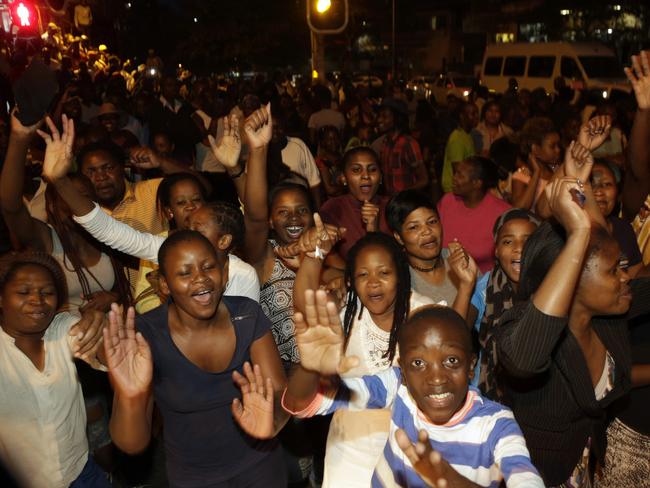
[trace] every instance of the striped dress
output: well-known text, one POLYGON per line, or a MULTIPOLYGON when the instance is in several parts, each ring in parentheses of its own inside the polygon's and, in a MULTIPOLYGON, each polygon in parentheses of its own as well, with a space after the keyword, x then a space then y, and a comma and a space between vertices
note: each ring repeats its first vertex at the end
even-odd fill
POLYGON ((399 428, 404 429, 411 440, 415 442, 419 429, 425 429, 428 433, 432 447, 461 475, 480 486, 497 488, 504 479, 508 488, 543 488, 544 484, 530 458, 523 435, 511 411, 505 407, 482 397, 476 389, 470 387, 464 404, 454 416, 444 425, 435 425, 419 410, 401 380, 401 370, 395 367, 371 376, 344 379, 337 390, 321 391, 306 409, 295 414, 302 418, 317 415, 326 415, 343 408, 354 410, 391 408, 390 434, 382 455, 374 471, 371 487, 375 488, 402 487, 424 487, 429 486, 416 473, 411 463, 396 442, 395 433, 399 428))

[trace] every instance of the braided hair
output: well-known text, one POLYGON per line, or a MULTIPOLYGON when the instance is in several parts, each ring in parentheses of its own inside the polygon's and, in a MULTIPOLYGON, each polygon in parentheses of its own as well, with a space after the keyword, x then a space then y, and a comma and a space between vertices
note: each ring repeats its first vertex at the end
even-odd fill
MULTIPOLYGON (((48 185, 45 192, 46 210, 48 222, 53 228, 62 243, 64 264, 70 263, 80 283, 84 296, 88 296, 92 293, 86 272, 86 268, 74 246, 71 239, 70 234, 84 232, 71 218, 61 218, 61 214, 71 214, 70 210, 58 194, 53 185, 48 185)), ((126 305, 131 304, 131 290, 122 263, 117 259, 115 251, 95 240, 94 243, 101 251, 109 256, 115 276, 120 301, 126 305)), ((85 175, 77 174, 69 174, 71 181, 79 181, 92 192, 92 185, 85 175)))
POLYGON ((392 237, 386 234, 377 232, 369 232, 355 243, 348 253, 346 261, 345 280, 348 290, 343 325, 345 335, 349 338, 358 308, 358 319, 360 319, 363 311, 363 303, 358 307, 358 295, 355 285, 356 263, 358 257, 363 250, 370 246, 378 246, 383 248, 390 254, 397 273, 397 287, 392 325, 390 332, 389 345, 383 356, 393 362, 396 352, 398 332, 408 317, 410 305, 411 285, 410 273, 408 261, 404 251, 392 237))

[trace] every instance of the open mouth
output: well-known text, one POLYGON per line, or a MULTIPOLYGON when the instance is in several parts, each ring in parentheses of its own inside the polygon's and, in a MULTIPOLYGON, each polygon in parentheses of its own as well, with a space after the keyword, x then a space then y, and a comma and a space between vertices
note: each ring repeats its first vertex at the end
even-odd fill
POLYGON ((521 260, 512 260, 511 263, 512 269, 515 271, 520 272, 521 270, 521 260))
POLYGON ((373 294, 369 294, 368 296, 368 300, 372 302, 381 302, 384 296, 383 293, 377 293, 373 294))
POLYGON ((202 305, 206 305, 210 303, 213 295, 212 291, 213 290, 205 289, 192 294, 192 299, 202 305))
POLYGON ((429 249, 433 249, 438 247, 438 243, 437 239, 433 239, 422 243, 421 246, 422 248, 429 249))
POLYGON ((297 239, 302 233, 304 229, 304 227, 300 226, 288 226, 284 228, 291 239, 297 239))
POLYGON ((429 403, 433 404, 433 406, 439 408, 448 406, 451 402, 453 398, 453 394, 450 392, 446 392, 442 393, 433 393, 425 396, 429 403))
POLYGON ((361 193, 368 194, 372 192, 373 186, 372 184, 363 184, 359 186, 359 190, 361 193))

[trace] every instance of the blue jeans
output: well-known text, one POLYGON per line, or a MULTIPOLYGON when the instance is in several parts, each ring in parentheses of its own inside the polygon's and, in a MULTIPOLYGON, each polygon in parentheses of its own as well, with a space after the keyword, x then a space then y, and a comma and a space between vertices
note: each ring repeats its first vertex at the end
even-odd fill
POLYGON ((111 488, 111 484, 108 480, 106 473, 94 462, 93 458, 89 455, 87 462, 79 476, 70 486, 70 488, 111 488))

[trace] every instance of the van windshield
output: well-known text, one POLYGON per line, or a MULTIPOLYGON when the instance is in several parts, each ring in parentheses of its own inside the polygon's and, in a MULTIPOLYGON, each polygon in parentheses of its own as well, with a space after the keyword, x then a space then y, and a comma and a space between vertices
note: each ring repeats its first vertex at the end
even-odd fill
POLYGON ((623 70, 617 59, 613 56, 579 56, 579 59, 586 73, 589 78, 623 78, 623 70))

